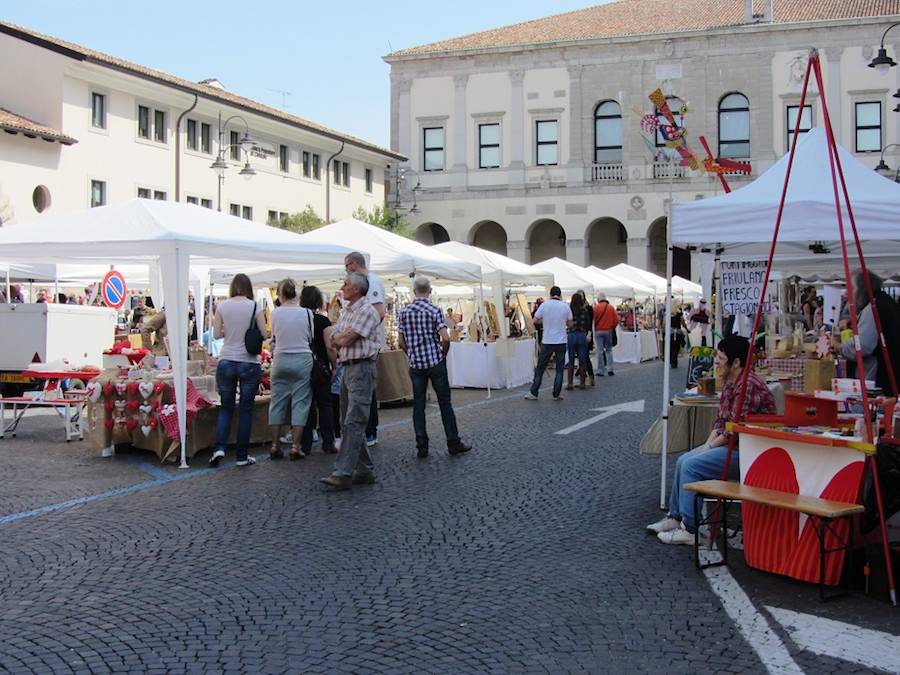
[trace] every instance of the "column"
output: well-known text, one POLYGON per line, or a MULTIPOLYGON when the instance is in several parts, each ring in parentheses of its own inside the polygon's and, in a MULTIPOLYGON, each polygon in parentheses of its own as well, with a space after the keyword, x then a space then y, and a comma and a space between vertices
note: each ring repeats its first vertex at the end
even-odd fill
POLYGON ((574 264, 584 267, 588 265, 589 252, 584 239, 566 239, 566 260, 574 264))
POLYGON ((627 240, 627 263, 632 266, 645 270, 649 270, 649 246, 647 238, 637 238, 629 237, 627 240))
POLYGON ((584 138, 584 122, 582 78, 583 66, 578 65, 568 67, 569 79, 569 128, 568 141, 569 159, 566 165, 567 183, 570 185, 583 183, 585 179, 584 138))
MULTIPOLYGON (((842 115, 844 103, 841 79, 841 67, 840 60, 843 51, 843 47, 826 47, 825 52, 827 67, 827 101, 834 134, 839 144, 846 145, 842 133, 842 115)), ((852 144, 846 147, 854 147, 852 144)))
POLYGON ((467 90, 468 74, 462 74, 453 76, 454 88, 454 104, 452 125, 453 131, 453 164, 451 168, 451 191, 465 191, 467 186, 467 131, 468 127, 467 110, 467 90))
POLYGON ((526 264, 530 264, 530 249, 526 240, 507 240, 507 256, 518 261, 526 264))
POLYGON ((509 71, 510 85, 510 143, 508 168, 509 166, 509 183, 511 187, 523 187, 525 182, 524 141, 525 134, 524 125, 524 70, 509 71))
MULTIPOLYGON (((397 149, 399 153, 409 158, 412 164, 416 163, 415 159, 411 153, 410 143, 411 135, 410 121, 411 93, 412 79, 403 78, 398 80, 396 84, 398 96, 398 128, 397 149)), ((330 171, 330 166, 325 168, 330 171)))

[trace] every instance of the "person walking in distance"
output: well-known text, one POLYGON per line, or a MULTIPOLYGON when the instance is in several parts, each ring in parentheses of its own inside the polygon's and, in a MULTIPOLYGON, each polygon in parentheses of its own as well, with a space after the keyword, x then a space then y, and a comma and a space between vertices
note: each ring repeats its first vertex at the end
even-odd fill
POLYGON ((413 386, 414 400, 413 419, 416 439, 417 457, 422 458, 428 457, 429 441, 427 433, 425 411, 428 382, 430 381, 437 396, 449 454, 455 455, 467 452, 472 448, 461 441, 458 431, 456 418, 452 406, 446 358, 450 345, 449 331, 440 309, 430 302, 431 284, 427 278, 417 277, 413 284, 415 300, 400 312, 398 328, 400 347, 408 355, 410 376, 413 386))
POLYGON ((597 302, 594 308, 593 315, 595 343, 597 352, 597 365, 596 372, 597 376, 614 375, 613 352, 613 336, 619 323, 619 317, 615 309, 608 301, 604 293, 599 293, 597 302))
POLYGON ((342 313, 331 337, 332 347, 337 350, 339 362, 342 366, 341 404, 343 429, 341 447, 331 475, 319 479, 325 484, 343 491, 355 484, 370 484, 375 482, 374 466, 368 451, 365 435, 365 428, 368 421, 370 405, 375 385, 376 359, 380 349, 379 336, 380 317, 365 295, 369 292, 367 277, 358 271, 347 275, 342 288, 345 298, 349 303, 342 313))
POLYGON ((576 372, 575 365, 576 356, 578 361, 577 373, 579 378, 579 387, 584 390, 586 375, 586 364, 588 356, 588 345, 587 334, 591 331, 592 325, 590 307, 586 304, 584 296, 579 292, 575 292, 571 298, 570 305, 572 320, 571 325, 568 329, 567 337, 568 357, 566 390, 573 390, 573 376, 576 372))
POLYGON ((555 357, 556 365, 556 372, 553 388, 553 400, 563 400, 560 396, 563 384, 566 353, 567 349, 567 329, 573 325, 573 316, 570 307, 561 300, 561 289, 557 286, 552 286, 550 293, 550 299, 541 304, 534 316, 535 323, 543 327, 543 339, 536 369, 530 392, 524 396, 528 400, 537 400, 543 376, 551 357, 555 357))
MULTIPOLYGON (((378 339, 379 351, 384 347, 385 339, 383 320, 386 312, 385 305, 385 293, 383 284, 378 277, 367 269, 365 258, 362 253, 354 251, 345 257, 345 269, 348 274, 356 272, 366 275, 369 287, 366 297, 379 316, 378 339)), ((378 443, 377 430, 379 421, 378 408, 375 392, 373 388, 368 421, 365 432, 367 445, 371 447, 378 443)))

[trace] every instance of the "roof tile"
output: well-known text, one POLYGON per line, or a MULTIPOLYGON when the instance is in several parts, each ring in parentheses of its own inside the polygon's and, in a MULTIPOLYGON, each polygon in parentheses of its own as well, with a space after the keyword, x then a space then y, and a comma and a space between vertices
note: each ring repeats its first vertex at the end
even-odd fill
POLYGON ((48 126, 33 121, 25 117, 0 107, 0 129, 6 130, 15 133, 22 133, 26 135, 33 135, 49 141, 57 141, 66 145, 71 145, 78 142, 77 140, 64 134, 60 131, 48 126))

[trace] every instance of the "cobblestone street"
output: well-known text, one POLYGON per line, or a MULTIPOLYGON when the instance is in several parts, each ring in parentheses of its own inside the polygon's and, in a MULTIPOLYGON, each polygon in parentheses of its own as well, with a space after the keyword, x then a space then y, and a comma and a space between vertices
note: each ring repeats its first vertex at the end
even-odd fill
MULTIPOLYGON (((694 568, 689 547, 665 547, 643 531, 658 516, 659 458, 638 455, 640 438, 659 413, 663 367, 657 362, 624 368, 587 391, 566 392, 560 404, 545 391, 537 403, 522 400, 523 391, 454 391, 462 436, 476 448, 465 456, 447 457, 436 406, 431 411, 432 456, 416 460, 410 406, 382 410, 380 443, 374 450, 378 483, 330 494, 316 481, 329 472, 332 458, 317 451, 302 462, 273 462, 257 447, 258 466, 235 470, 232 458, 218 470, 206 470, 207 452, 195 458, 196 469, 184 471, 152 464, 150 455, 123 455, 103 460, 79 443, 63 444, 61 423, 47 415, 24 420, 17 437, 0 441, 4 460, 0 496, 0 672, 418 672, 441 673, 528 672, 765 672, 767 666, 713 591, 708 577, 694 568), (554 432, 597 414, 592 408, 644 399, 644 413, 621 412, 564 437, 554 432)), ((747 569, 738 552, 728 569, 762 617, 774 606, 900 636, 900 614, 887 603, 858 594, 826 604, 819 603, 816 588, 747 569)), ((774 635, 783 641, 792 662, 779 672, 871 672, 872 668, 804 650, 769 616, 774 635)))

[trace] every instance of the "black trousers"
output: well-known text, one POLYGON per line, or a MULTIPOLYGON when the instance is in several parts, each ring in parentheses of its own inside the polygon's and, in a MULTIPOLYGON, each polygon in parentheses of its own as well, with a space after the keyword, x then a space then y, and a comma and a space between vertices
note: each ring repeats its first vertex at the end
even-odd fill
POLYGON ((311 381, 311 399, 309 416, 301 437, 301 448, 305 453, 311 449, 313 431, 318 423, 323 449, 333 448, 335 436, 333 421, 331 382, 327 381, 317 385, 311 381))

